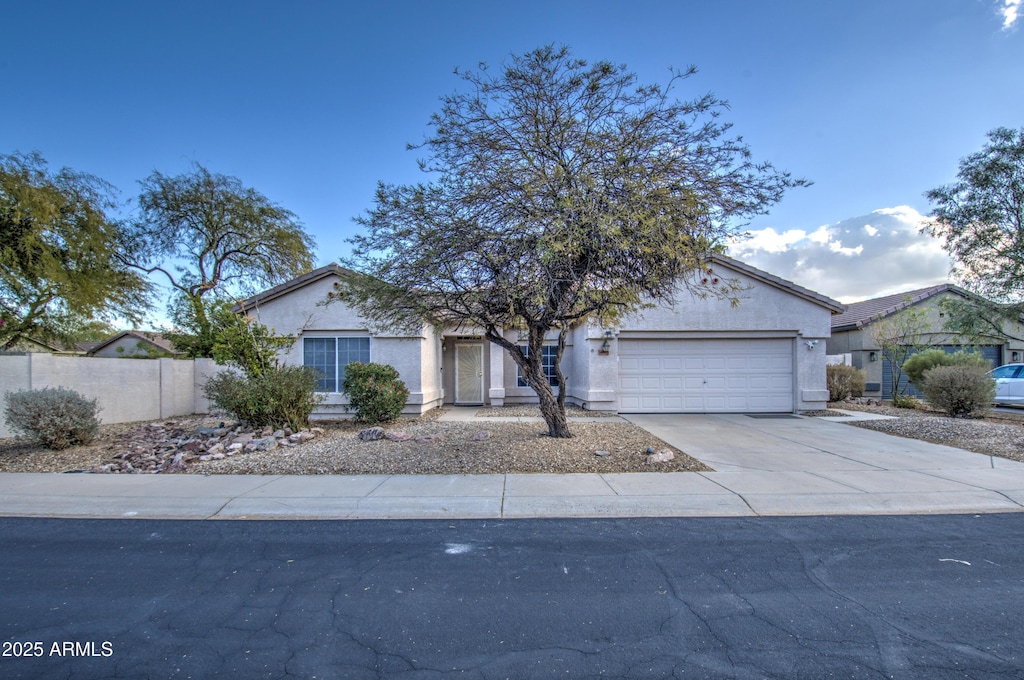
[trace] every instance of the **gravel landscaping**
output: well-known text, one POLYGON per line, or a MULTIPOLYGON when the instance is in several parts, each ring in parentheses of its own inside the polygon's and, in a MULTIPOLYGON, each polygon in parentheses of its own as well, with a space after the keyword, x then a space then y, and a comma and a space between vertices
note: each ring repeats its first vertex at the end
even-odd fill
MULTIPOLYGON (((205 452, 192 445, 180 465, 160 470, 165 473, 220 474, 466 474, 515 473, 598 473, 671 471, 707 471, 711 469, 631 423, 610 417, 607 422, 570 423, 574 438, 562 440, 547 438, 543 422, 511 422, 492 419, 496 416, 523 418, 537 415, 536 407, 521 406, 482 409, 476 413, 484 419, 474 422, 438 422, 438 410, 420 418, 402 420, 385 428, 388 434, 405 433, 394 440, 361 441, 358 436, 362 428, 350 422, 328 423, 311 440, 263 451, 240 450, 200 462, 199 455, 205 452), (671 461, 648 463, 648 450, 658 452, 668 449, 675 456, 671 461)), ((160 448, 165 461, 173 460, 186 446, 168 448, 166 437, 172 435, 182 442, 194 440, 199 428, 216 428, 222 423, 219 418, 197 417, 163 421, 103 425, 94 444, 54 451, 13 439, 0 439, 0 472, 57 472, 86 471, 106 466, 110 472, 126 471, 123 458, 160 448)), ((838 415, 833 409, 868 411, 896 417, 892 419, 855 422, 850 425, 1024 462, 1024 413, 993 413, 986 419, 951 418, 931 411, 843 403, 830 405, 830 410, 805 415, 838 415)), ((594 413, 572 409, 569 417, 594 417, 594 413)))
POLYGON ((851 405, 843 403, 829 405, 833 408, 872 412, 896 417, 892 419, 852 422, 846 424, 899 436, 916 439, 1024 462, 1024 414, 993 412, 986 419, 953 418, 933 411, 923 410, 899 409, 889 405, 873 406, 851 405))
MULTIPOLYGON (((614 420, 607 423, 571 423, 572 439, 550 439, 542 422, 438 422, 436 411, 422 418, 402 420, 385 428, 389 433, 403 432, 410 438, 405 441, 361 441, 358 436, 361 427, 351 423, 323 424, 325 432, 297 445, 262 451, 240 451, 217 460, 199 461, 196 454, 164 473, 225 474, 444 474, 710 471, 708 467, 631 423, 614 420), (647 449, 657 452, 667 449, 675 455, 669 462, 647 463, 647 449)), ((93 444, 54 452, 11 439, 0 440, 0 472, 62 472, 88 470, 107 465, 119 455, 138 448, 158 430, 194 433, 201 427, 218 427, 217 419, 206 418, 178 419, 168 422, 122 424, 101 426, 100 436, 93 444)), ((163 455, 173 458, 173 450, 163 455)))

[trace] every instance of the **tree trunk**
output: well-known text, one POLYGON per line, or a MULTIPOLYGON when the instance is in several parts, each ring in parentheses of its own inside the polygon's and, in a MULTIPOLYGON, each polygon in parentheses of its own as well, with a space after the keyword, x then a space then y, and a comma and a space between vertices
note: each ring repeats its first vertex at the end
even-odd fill
POLYGON ((545 389, 535 390, 540 398, 540 410, 548 427, 548 436, 555 438, 569 438, 573 435, 569 431, 567 418, 564 407, 564 403, 560 403, 561 400, 557 399, 549 387, 545 389))
MULTIPOLYGON (((542 369, 542 347, 546 328, 530 328, 530 337, 528 343, 529 351, 525 356, 518 346, 502 337, 496 329, 490 328, 484 333, 488 340, 504 348, 510 355, 518 366, 525 382, 538 395, 540 412, 548 427, 548 435, 557 438, 569 438, 573 436, 569 430, 564 404, 564 387, 560 387, 560 396, 556 397, 542 369)), ((564 344, 564 336, 560 341, 559 362, 564 344)), ((558 370, 559 382, 564 381, 560 370, 558 370)))

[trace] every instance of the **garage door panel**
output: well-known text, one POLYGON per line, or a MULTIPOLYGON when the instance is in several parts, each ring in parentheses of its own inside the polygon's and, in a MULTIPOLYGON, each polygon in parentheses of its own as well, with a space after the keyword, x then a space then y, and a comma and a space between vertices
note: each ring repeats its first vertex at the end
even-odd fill
POLYGON ((621 412, 791 412, 794 404, 793 339, 646 340, 621 339, 619 343, 619 406, 621 412))

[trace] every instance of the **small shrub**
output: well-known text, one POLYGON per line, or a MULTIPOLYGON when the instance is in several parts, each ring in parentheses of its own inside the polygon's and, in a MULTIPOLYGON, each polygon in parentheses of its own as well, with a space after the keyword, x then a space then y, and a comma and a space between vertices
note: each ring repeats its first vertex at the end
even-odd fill
POLYGON ((407 400, 409 393, 398 372, 392 366, 372 363, 351 362, 346 367, 346 374, 342 389, 349 397, 351 406, 355 409, 356 420, 362 423, 373 424, 393 421, 399 416, 407 400))
POLYGON ((224 372, 210 378, 204 388, 205 395, 215 404, 253 427, 270 426, 276 428, 289 427, 295 431, 308 426, 310 414, 323 397, 316 393, 317 373, 305 367, 291 366, 270 366, 260 375, 242 375, 232 372, 224 372))
POLYGON ((892 402, 894 407, 899 408, 914 410, 918 409, 920 406, 920 402, 916 397, 909 395, 902 395, 898 394, 893 396, 892 402))
POLYGON ((984 414, 989 408, 995 395, 995 382, 987 372, 986 367, 970 365, 937 366, 924 375, 924 392, 926 400, 933 406, 955 417, 984 414))
POLYGON ((903 372, 907 375, 907 379, 923 391, 926 373, 932 369, 941 366, 974 366, 983 367, 987 371, 990 367, 989 362, 978 352, 962 350, 951 354, 939 349, 930 349, 915 353, 903 363, 903 372))
POLYGON ((830 397, 830 401, 835 402, 843 401, 852 397, 859 397, 863 395, 866 382, 866 372, 853 366, 843 365, 827 365, 827 385, 830 397))
POLYGON ((89 400, 74 390, 58 387, 7 393, 4 415, 9 426, 17 433, 34 440, 49 449, 60 450, 74 445, 91 443, 97 435, 100 422, 97 416, 98 409, 96 399, 89 400))

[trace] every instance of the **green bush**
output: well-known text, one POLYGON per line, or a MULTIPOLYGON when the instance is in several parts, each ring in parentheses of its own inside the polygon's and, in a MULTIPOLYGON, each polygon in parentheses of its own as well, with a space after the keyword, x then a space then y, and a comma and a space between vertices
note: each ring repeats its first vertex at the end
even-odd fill
POLYGON ((60 450, 74 445, 91 443, 97 435, 100 422, 97 416, 98 409, 96 399, 89 400, 74 390, 57 387, 7 393, 4 415, 9 426, 17 433, 28 437, 53 450, 60 450))
POLYGON ((924 395, 929 404, 955 417, 974 415, 983 415, 990 407, 995 394, 995 383, 987 371, 987 367, 972 365, 937 366, 924 375, 924 395))
POLYGON ((866 372, 853 366, 843 365, 828 365, 826 370, 827 378, 827 385, 829 392, 829 401, 838 402, 854 397, 862 396, 865 388, 866 380, 866 372))
POLYGON ((270 366, 258 375, 242 375, 232 372, 223 372, 210 378, 204 388, 205 395, 217 406, 222 408, 253 427, 270 426, 276 428, 289 427, 295 431, 308 426, 310 414, 323 398, 315 392, 318 378, 316 372, 305 367, 291 366, 270 366))
POLYGON ((897 394, 893 396, 892 402, 894 407, 899 408, 915 410, 920 407, 920 402, 915 396, 897 394))
POLYGON ((342 390, 349 396, 350 404, 355 410, 357 422, 372 424, 393 421, 399 416, 407 400, 409 393, 398 372, 392 366, 372 363, 351 362, 346 367, 346 374, 342 390))
POLYGON ((988 362, 980 353, 961 350, 951 354, 939 349, 928 349, 914 354, 903 363, 903 371, 907 376, 908 380, 917 386, 923 392, 925 380, 925 374, 932 369, 941 366, 972 366, 983 367, 987 372, 991 367, 988 362))

